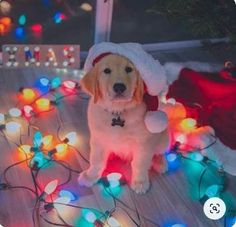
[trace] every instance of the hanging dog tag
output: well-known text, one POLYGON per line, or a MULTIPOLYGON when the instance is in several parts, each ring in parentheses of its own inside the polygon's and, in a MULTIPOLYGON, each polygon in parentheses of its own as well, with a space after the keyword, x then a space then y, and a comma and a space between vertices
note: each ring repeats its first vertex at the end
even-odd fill
POLYGON ((116 116, 118 117, 112 119, 112 121, 111 125, 113 126, 117 126, 124 127, 125 123, 125 120, 121 119, 120 116, 116 116))

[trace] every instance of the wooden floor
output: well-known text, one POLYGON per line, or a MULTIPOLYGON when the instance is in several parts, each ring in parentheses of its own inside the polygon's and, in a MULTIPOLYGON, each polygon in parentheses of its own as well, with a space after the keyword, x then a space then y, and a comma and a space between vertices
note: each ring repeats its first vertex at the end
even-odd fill
MULTIPOLYGON (((188 186, 182 170, 171 174, 158 175, 152 172, 151 177, 152 187, 148 193, 144 195, 137 195, 131 191, 128 186, 123 186, 121 192, 118 196, 120 200, 124 202, 126 206, 119 203, 114 215, 119 221, 122 227, 128 227, 137 226, 128 217, 123 208, 136 220, 139 226, 147 227, 166 226, 163 224, 173 221, 180 223, 184 223, 189 227, 212 227, 223 226, 222 222, 216 221, 212 221, 206 218, 202 210, 202 206, 199 202, 190 200, 187 190, 188 186), (138 219, 136 209, 140 215, 140 220, 138 219)), ((16 149, 16 145, 12 142, 21 143, 29 143, 33 132, 37 126, 44 135, 53 134, 56 138, 58 127, 60 139, 69 131, 77 131, 79 138, 76 148, 88 158, 89 153, 88 148, 89 134, 86 117, 87 100, 79 98, 78 96, 72 96, 63 99, 57 109, 49 113, 44 114, 33 121, 29 137, 27 134, 26 125, 26 121, 20 120, 26 129, 21 132, 21 138, 17 137, 9 137, 7 139, 0 135, 0 175, 9 166, 21 160, 16 149)), ((17 101, 16 94, 19 87, 25 87, 30 86, 34 83, 35 79, 45 75, 51 77, 57 74, 64 78, 80 79, 73 73, 61 73, 44 69, 0 69, 0 112, 5 113, 11 108, 19 105, 17 101)), ((9 190, 0 191, 0 223, 5 227, 33 227, 32 214, 35 202, 35 197, 33 193, 24 189, 17 188, 9 190)), ((75 192, 79 195, 79 199, 72 204, 76 205, 97 208, 104 212, 110 209, 114 206, 113 199, 105 194, 99 185, 92 187, 91 189, 78 186, 77 181, 78 173, 72 173, 72 178, 68 184, 61 186, 61 188, 68 188, 75 192)), ((10 169, 7 173, 7 178, 12 186, 27 186, 33 189, 32 177, 26 163, 22 163, 10 169)), ((43 186, 52 179, 59 179, 60 184, 67 180, 69 171, 56 162, 53 166, 40 171, 37 179, 39 185, 43 186)), ((63 160, 70 164, 71 168, 81 171, 89 166, 79 155, 78 151, 70 149, 67 156, 63 160)), ((61 215, 69 225, 74 226, 80 214, 80 209, 67 207, 61 215)), ((62 223, 58 218, 54 210, 46 213, 41 205, 38 212, 44 217, 53 222, 62 223)), ((185 60, 184 53, 178 55, 169 53, 159 53, 158 56, 162 62, 170 58, 174 59, 176 58, 180 61, 185 60)), ((235 184, 236 182, 235 178, 229 177, 229 184, 232 193, 236 194, 235 184)), ((46 223, 41 217, 36 225, 42 227, 52 226, 54 225, 46 223)), ((0 183, 4 182, 4 177, 1 175, 0 183)), ((194 56, 204 56, 201 52, 194 56)), ((191 60, 200 60, 198 59, 188 59, 191 60)), ((83 227, 79 224, 76 225, 83 227)))

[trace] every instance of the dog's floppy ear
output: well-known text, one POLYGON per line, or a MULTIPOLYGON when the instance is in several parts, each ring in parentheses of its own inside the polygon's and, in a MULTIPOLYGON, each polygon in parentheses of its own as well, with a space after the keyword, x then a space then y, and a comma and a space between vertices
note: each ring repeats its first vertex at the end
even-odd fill
POLYGON ((144 84, 142 79, 141 76, 140 77, 138 70, 137 72, 137 77, 136 88, 134 93, 134 97, 137 102, 140 103, 143 101, 144 89, 144 84))
POLYGON ((94 103, 96 103, 97 102, 100 95, 100 92, 98 78, 98 67, 95 65, 88 73, 84 75, 85 76, 81 79, 80 83, 83 89, 91 95, 92 95, 94 99, 94 103))

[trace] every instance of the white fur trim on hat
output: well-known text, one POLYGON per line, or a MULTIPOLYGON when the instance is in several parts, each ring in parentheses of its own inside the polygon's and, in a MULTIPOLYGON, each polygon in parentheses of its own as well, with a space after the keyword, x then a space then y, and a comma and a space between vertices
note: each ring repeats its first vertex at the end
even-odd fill
POLYGON ((166 74, 167 80, 167 84, 170 85, 179 78, 180 72, 183 68, 188 68, 196 71, 205 72, 217 72, 221 70, 222 69, 222 65, 221 64, 217 64, 211 63, 212 64, 207 63, 191 61, 187 61, 189 62, 168 62, 163 65, 166 74))
POLYGON ((159 94, 166 85, 166 80, 165 71, 162 65, 149 54, 145 52, 140 44, 136 43, 123 43, 119 44, 108 42, 104 42, 95 45, 91 48, 90 48, 84 67, 85 72, 89 72, 93 66, 93 62, 96 58, 102 54, 107 52, 117 54, 123 56, 127 58, 135 65, 147 87, 147 90, 150 95, 155 96, 159 94))
POLYGON ((162 111, 148 111, 145 115, 144 121, 147 128, 151 133, 159 133, 163 131, 167 128, 168 121, 166 113, 165 113, 162 111))

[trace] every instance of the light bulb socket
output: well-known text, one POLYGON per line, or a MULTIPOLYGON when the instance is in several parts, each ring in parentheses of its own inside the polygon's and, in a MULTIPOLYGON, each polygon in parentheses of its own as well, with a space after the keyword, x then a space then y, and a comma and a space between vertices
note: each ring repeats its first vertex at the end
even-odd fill
POLYGON ((104 187, 108 188, 110 185, 109 181, 108 181, 107 177, 103 177, 99 179, 98 183, 101 183, 104 187))
POLYGON ((204 203, 210 198, 206 195, 204 195, 200 198, 199 199, 200 202, 203 206, 204 204, 204 203))
POLYGON ((48 152, 48 156, 51 157, 56 153, 58 152, 56 151, 58 150, 54 149, 48 152))
POLYGON ((44 190, 39 197, 38 200, 41 201, 45 201, 46 192, 45 194, 44 190))
POLYGON ((25 87, 20 87, 18 91, 21 93, 23 92, 24 88, 25 87))
POLYGON ((5 190, 9 188, 9 185, 5 183, 0 183, 0 190, 5 190))
POLYGON ((204 155, 202 162, 207 163, 209 160, 209 158, 205 156, 204 155))
POLYGON ((176 141, 174 145, 172 147, 170 151, 170 152, 175 153, 177 153, 181 145, 182 144, 178 141, 176 141))
POLYGON ((94 226, 97 227, 103 227, 104 226, 102 222, 98 219, 96 221, 95 219, 94 226))
MULTIPOLYGON (((56 91, 56 88, 50 88, 50 90, 48 91, 52 92, 56 91)), ((51 85, 52 84, 48 85, 51 86, 51 85)))
POLYGON ((67 143, 69 143, 69 139, 67 138, 66 137, 63 141, 63 143, 69 144, 67 143))
MULTIPOLYGON (((108 179, 106 178, 108 177, 103 177, 99 179, 98 183, 104 184, 103 185, 104 187, 109 188, 111 185, 108 179)), ((119 183, 119 185, 125 185, 126 184, 126 180, 123 178, 120 179, 116 181, 120 182, 119 183)))
POLYGON ((50 103, 52 105, 57 106, 58 104, 58 102, 56 101, 51 100, 50 103))
POLYGON ((2 124, 1 126, 0 124, 0 131, 1 131, 5 129, 6 129, 6 125, 2 124))
POLYGON ((39 148, 35 147, 31 147, 30 150, 30 151, 34 153, 39 151, 39 148))
POLYGON ((35 160, 32 167, 31 165, 31 170, 36 171, 40 170, 39 169, 37 160, 36 162, 35 160))
POLYGON ((106 210, 105 213, 105 217, 108 218, 111 214, 112 213, 108 210, 106 210))
POLYGON ((80 86, 78 82, 76 82, 75 88, 78 89, 80 88, 80 86))
POLYGON ((48 203, 44 205, 44 210, 45 208, 46 212, 50 212, 53 208, 54 210, 54 206, 53 203, 48 203))

